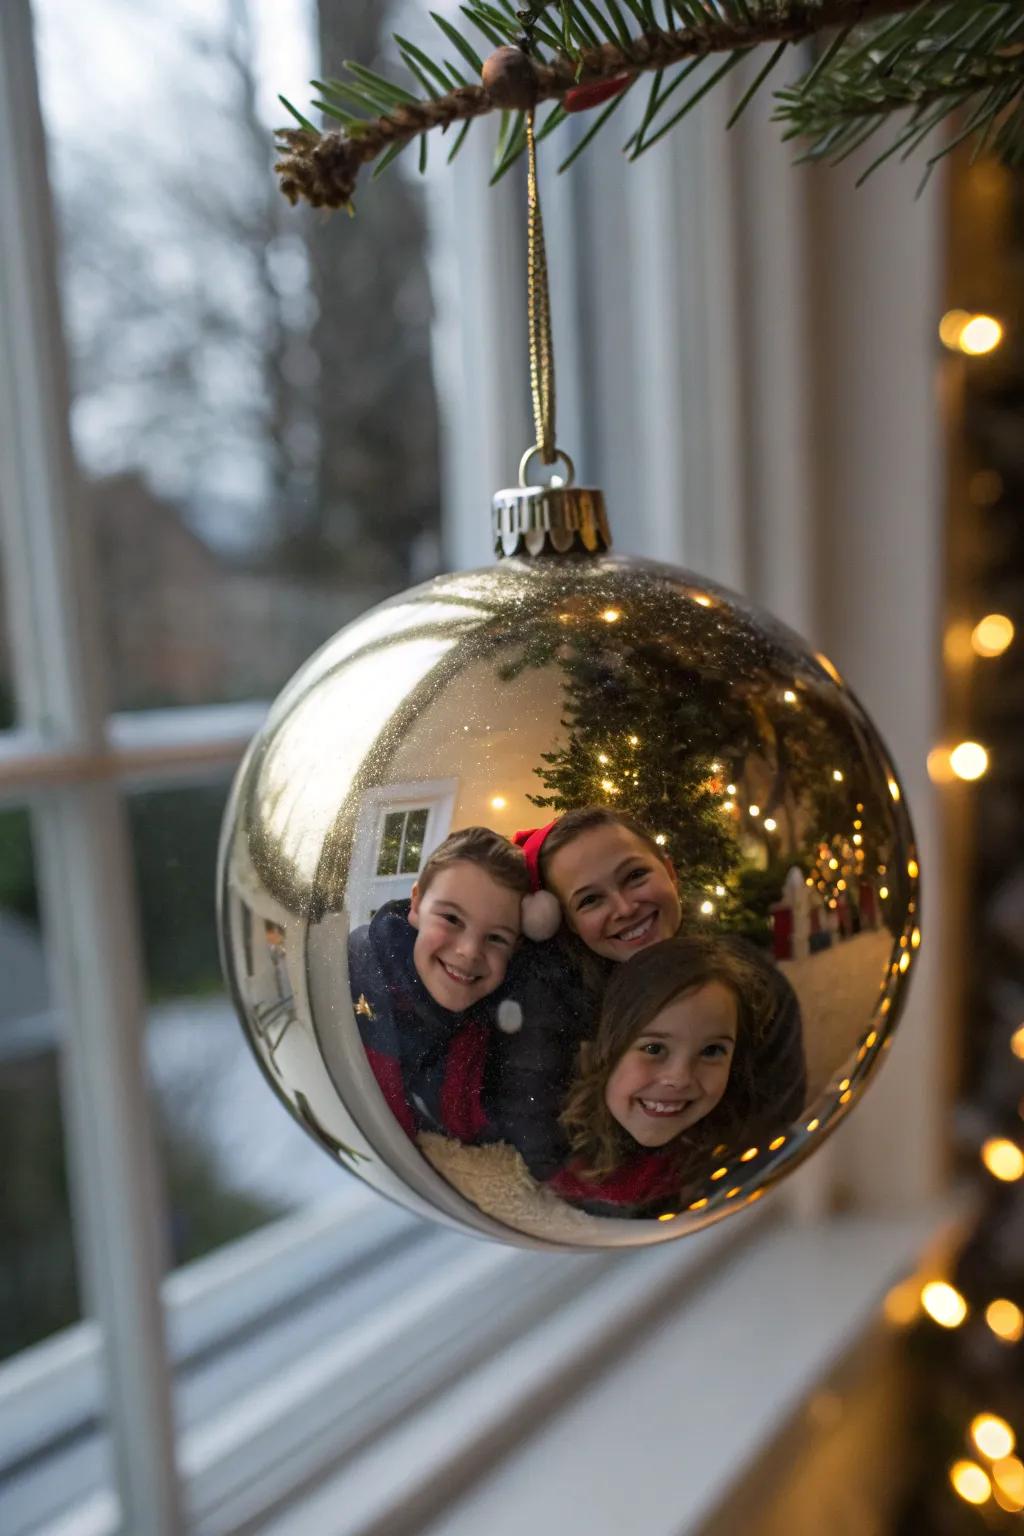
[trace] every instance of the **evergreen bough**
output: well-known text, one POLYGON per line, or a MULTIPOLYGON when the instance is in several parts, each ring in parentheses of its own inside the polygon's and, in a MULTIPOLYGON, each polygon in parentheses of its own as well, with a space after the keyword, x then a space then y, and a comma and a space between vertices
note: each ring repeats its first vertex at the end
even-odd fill
MULTIPOLYGON (((950 116, 954 127, 924 163, 924 180, 939 159, 967 137, 975 140, 974 154, 990 150, 1012 165, 1024 160, 1024 7, 1019 0, 538 0, 518 11, 511 0, 471 0, 461 6, 462 26, 432 12, 440 47, 431 54, 398 34, 393 41, 409 75, 404 83, 347 60, 339 77, 315 82, 315 107, 340 127, 324 132, 282 97, 297 126, 279 130, 281 190, 291 201, 351 211, 359 173, 370 165, 375 176, 417 139, 421 169, 425 169, 431 133, 450 137, 449 162, 458 153, 474 120, 500 109, 480 81, 485 53, 529 37, 536 78, 539 138, 547 137, 563 122, 579 88, 616 79, 623 87, 607 101, 559 167, 566 170, 646 76, 646 102, 638 125, 622 147, 635 160, 660 140, 749 53, 766 45, 763 62, 729 120, 733 124, 788 51, 796 61, 797 77, 775 93, 775 114, 784 138, 801 141, 799 159, 837 162, 885 128, 885 144, 864 175, 895 154, 907 159, 950 116), (712 55, 721 59, 708 73, 697 68, 712 55)), ((503 176, 526 146, 524 113, 503 110, 492 179, 503 176)))

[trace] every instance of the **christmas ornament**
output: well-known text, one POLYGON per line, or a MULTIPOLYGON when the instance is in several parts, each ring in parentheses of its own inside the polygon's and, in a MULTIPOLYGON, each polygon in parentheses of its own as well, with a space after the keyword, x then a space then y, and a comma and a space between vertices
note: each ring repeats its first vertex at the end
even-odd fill
POLYGON ((871 722, 827 658, 741 598, 684 570, 614 555, 601 492, 575 485, 572 461, 557 447, 549 301, 531 117, 528 121, 531 380, 538 440, 520 465, 520 485, 494 497, 496 567, 439 577, 372 610, 331 640, 284 689, 239 771, 224 822, 218 888, 223 966, 248 1038, 275 1092, 332 1157, 412 1210, 491 1238, 553 1248, 632 1246, 679 1237, 748 1204, 804 1159, 850 1111, 889 1045, 919 943, 916 848, 898 776, 871 722), (544 486, 529 473, 535 457, 561 473, 544 486))

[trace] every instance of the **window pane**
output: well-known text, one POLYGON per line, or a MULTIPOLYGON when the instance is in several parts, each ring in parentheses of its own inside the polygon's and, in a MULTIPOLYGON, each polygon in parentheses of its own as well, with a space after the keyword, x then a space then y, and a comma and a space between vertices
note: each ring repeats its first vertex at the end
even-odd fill
MULTIPOLYGON (((268 1088, 222 986, 217 953, 214 904, 217 839, 229 785, 220 783, 134 793, 128 803, 139 899, 148 993, 147 1047, 157 1106, 164 1176, 168 1197, 168 1239, 174 1265, 186 1263, 314 1199, 336 1193, 344 1177, 293 1121, 268 1088)), ((248 935, 254 964, 262 961, 269 978, 264 1042, 271 1050, 291 1021, 286 931, 254 915, 248 935)))
POLYGON ((405 812, 393 812, 386 815, 377 866, 377 874, 382 877, 398 874, 405 820, 405 812))
POLYGON ((406 824, 405 839, 402 856, 401 874, 418 874, 421 860, 428 813, 426 809, 408 812, 406 824))
POLYGON ((72 1241, 59 1077, 60 1022, 52 1002, 38 908, 29 815, 21 809, 0 809, 0 1041, 0 1358, 7 1357, 79 1319, 80 1309, 72 1241))
POLYGON ((434 572, 438 557, 437 421, 429 354, 430 310, 421 188, 400 164, 377 184, 357 219, 321 220, 289 207, 275 185, 272 130, 285 116, 276 93, 308 95, 307 83, 347 57, 373 58, 388 27, 388 7, 216 1, 203 6, 130 7, 121 0, 34 0, 39 67, 61 250, 61 285, 71 364, 74 440, 83 481, 83 507, 95 530, 114 706, 132 708, 270 695, 326 637, 373 601, 434 572), (202 152, 181 124, 202 124, 202 152))

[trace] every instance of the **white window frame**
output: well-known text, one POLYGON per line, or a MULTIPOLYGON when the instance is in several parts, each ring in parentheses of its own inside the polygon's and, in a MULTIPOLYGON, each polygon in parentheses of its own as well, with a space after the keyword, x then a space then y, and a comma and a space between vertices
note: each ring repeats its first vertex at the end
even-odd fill
MULTIPOLYGON (((237 760, 262 705, 108 717, 102 686, 90 549, 77 515, 45 146, 36 90, 29 0, 7 0, 0 10, 0 486, 5 589, 21 711, 19 729, 0 737, 0 798, 31 801, 47 936, 70 1027, 65 1053, 65 1096, 76 1236, 88 1315, 95 1318, 0 1373, 0 1430, 35 1400, 42 1418, 62 1399, 82 1351, 101 1347, 118 1493, 94 1493, 52 1530, 154 1534, 245 1529, 275 1506, 274 1530, 366 1531, 412 1508, 471 1444, 491 1478, 496 1440, 529 1439, 522 1407, 574 1389, 580 1360, 598 1360, 636 1307, 670 1312, 683 1329, 727 1250, 755 1272, 773 1254, 779 1294, 797 1282, 806 1252, 771 1248, 787 1208, 828 1243, 827 1207, 837 1186, 875 1216, 869 1263, 847 1295, 846 1327, 863 1326, 880 1283, 911 1258, 937 1219, 924 1199, 941 1191, 942 1061, 928 1039, 943 1006, 938 943, 922 951, 908 1017, 882 1087, 784 1197, 696 1239, 651 1253, 561 1258, 471 1245, 442 1232, 434 1265, 395 1307, 323 1360, 304 1361, 282 1402, 280 1381, 207 1424, 174 1426, 170 1366, 177 1330, 202 1315, 192 1274, 163 1278, 159 1191, 140 1053, 144 994, 123 802, 127 787, 206 775, 237 760), (381 1368, 442 1323, 469 1353, 454 1353, 466 1389, 437 1396, 440 1428, 422 1418, 429 1361, 384 1379, 381 1368), (381 1506, 382 1471, 354 1430, 365 1385, 387 1387, 390 1416, 377 1448, 406 1503, 381 1506), (345 1462, 330 1524, 305 1524, 325 1471, 345 1462), (513 1326, 517 1371, 501 1370, 513 1326), (288 1457, 270 1457, 291 1424, 288 1457)), ((843 174, 812 184, 791 169, 759 102, 728 139, 722 127, 736 95, 723 91, 640 168, 590 154, 568 186, 544 174, 561 356, 562 423, 580 435, 582 477, 605 482, 620 549, 693 562, 772 606, 831 654, 869 699, 903 770, 917 815, 927 902, 942 926, 937 814, 923 765, 938 720, 931 623, 936 606, 940 454, 918 339, 937 285, 938 192, 913 203, 911 182, 895 175, 853 196, 843 174), (826 456, 813 450, 809 401, 824 377, 834 399, 826 456), (876 602, 871 626, 852 590, 820 594, 837 565, 869 583, 876 602), (805 274, 825 250, 839 273, 810 303, 805 274), (618 316, 619 331, 585 330, 567 298, 584 292, 590 316, 618 316), (750 283, 742 259, 756 232, 759 282, 750 283), (713 309, 719 330, 697 323, 713 309)), ((462 409, 446 420, 446 550, 453 566, 487 563, 489 494, 514 472, 527 431, 524 409, 508 410, 508 377, 522 377, 521 219, 514 176, 494 196, 485 187, 486 130, 475 132, 432 206, 440 300, 438 366, 462 409)), ((205 1316, 237 1320, 237 1267, 260 1257, 258 1292, 301 1287, 310 1230, 299 1220, 214 1257, 204 1271, 221 1302, 205 1316)), ((792 1394, 818 1380, 835 1353, 806 1342, 795 1353, 792 1394)), ((723 1495, 745 1466, 730 1450, 710 1459, 723 1495)), ((777 1405, 765 1403, 750 1438, 767 1435, 777 1405)), ((356 1203, 359 1233, 381 1205, 356 1203)))
POLYGON ((368 923, 371 913, 385 901, 409 896, 416 874, 401 873, 390 876, 378 875, 377 868, 385 820, 392 812, 425 809, 428 813, 420 865, 450 832, 459 780, 449 777, 435 780, 414 781, 376 786, 365 791, 361 798, 346 895, 346 902, 352 928, 368 923))

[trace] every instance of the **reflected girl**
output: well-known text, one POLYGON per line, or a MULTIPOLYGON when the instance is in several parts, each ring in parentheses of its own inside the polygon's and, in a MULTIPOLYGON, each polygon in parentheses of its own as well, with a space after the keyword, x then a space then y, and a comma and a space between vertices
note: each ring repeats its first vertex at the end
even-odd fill
POLYGON ((607 986, 595 1040, 580 1047, 578 1076, 570 1091, 562 1119, 570 1140, 572 1160, 548 1185, 565 1199, 597 1214, 653 1215, 675 1205, 688 1185, 705 1176, 714 1146, 746 1141, 789 1121, 799 1110, 803 1092, 802 1071, 794 1084, 794 1026, 799 1030, 799 1017, 785 1016, 773 969, 754 948, 737 939, 688 936, 655 943, 615 970, 607 986))

